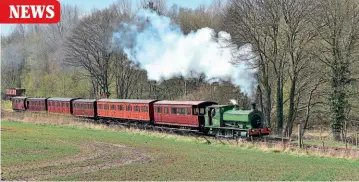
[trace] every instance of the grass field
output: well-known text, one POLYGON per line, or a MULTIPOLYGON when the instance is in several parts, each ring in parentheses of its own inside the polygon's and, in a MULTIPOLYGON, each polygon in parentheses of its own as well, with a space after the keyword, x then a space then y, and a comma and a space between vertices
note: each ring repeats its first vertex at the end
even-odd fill
POLYGON ((271 152, 265 152, 253 149, 216 145, 208 145, 201 142, 181 140, 174 138, 147 135, 141 134, 90 129, 82 127, 61 126, 2 121, 1 143, 2 151, 2 178, 6 180, 359 180, 359 160, 354 160, 300 156, 271 152))

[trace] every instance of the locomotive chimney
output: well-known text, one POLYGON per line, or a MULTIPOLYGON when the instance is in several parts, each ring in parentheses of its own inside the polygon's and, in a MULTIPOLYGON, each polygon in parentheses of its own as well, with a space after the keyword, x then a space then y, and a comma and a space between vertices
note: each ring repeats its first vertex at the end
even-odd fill
POLYGON ((256 110, 256 103, 255 103, 250 104, 252 105, 252 110, 256 110))

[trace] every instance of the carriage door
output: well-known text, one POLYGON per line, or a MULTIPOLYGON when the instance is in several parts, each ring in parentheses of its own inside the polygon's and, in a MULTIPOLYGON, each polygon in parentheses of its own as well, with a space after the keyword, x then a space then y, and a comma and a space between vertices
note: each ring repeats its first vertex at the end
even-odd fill
POLYGON ((160 123, 161 121, 162 123, 162 107, 161 106, 157 106, 156 109, 156 113, 158 117, 160 123))

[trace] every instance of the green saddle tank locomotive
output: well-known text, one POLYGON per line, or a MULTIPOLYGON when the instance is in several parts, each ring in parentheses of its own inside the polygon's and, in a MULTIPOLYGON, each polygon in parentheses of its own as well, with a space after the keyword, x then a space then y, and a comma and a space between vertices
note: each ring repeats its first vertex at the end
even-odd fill
POLYGON ((264 116, 262 112, 257 109, 255 104, 253 102, 251 110, 242 110, 236 105, 214 105, 206 107, 205 113, 204 133, 210 134, 218 136, 227 137, 233 138, 238 137, 261 136, 270 134, 271 130, 264 122, 264 116))

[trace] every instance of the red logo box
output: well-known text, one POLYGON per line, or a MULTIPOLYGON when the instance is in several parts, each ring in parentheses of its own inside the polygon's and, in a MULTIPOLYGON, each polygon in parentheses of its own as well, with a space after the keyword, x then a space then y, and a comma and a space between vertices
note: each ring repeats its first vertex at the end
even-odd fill
POLYGON ((60 5, 59 1, 55 0, 0 0, 0 23, 23 24, 46 24, 59 23, 61 15, 60 12, 60 5))

